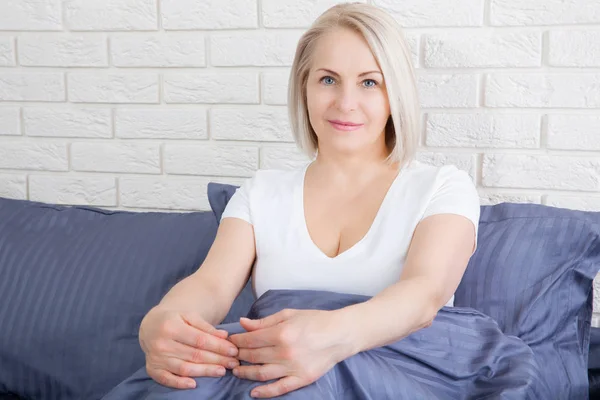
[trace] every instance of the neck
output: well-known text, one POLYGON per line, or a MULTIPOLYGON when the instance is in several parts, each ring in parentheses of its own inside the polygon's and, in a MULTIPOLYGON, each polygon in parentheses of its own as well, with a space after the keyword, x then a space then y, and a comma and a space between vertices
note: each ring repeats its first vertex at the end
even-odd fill
POLYGON ((337 181, 341 183, 354 183, 372 179, 376 175, 378 175, 385 171, 398 170, 398 163, 389 163, 386 161, 387 157, 387 152, 373 153, 369 154, 347 155, 336 154, 334 155, 319 151, 313 165, 315 172, 329 180, 337 181))

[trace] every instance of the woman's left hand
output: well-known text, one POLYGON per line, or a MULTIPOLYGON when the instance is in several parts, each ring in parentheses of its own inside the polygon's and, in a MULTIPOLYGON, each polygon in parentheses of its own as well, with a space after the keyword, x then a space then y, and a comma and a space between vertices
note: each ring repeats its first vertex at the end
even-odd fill
POLYGON ((257 320, 241 319, 241 325, 247 332, 230 336, 229 340, 239 348, 238 359, 257 365, 241 366, 236 367, 233 372, 237 377, 258 381, 278 380, 272 383, 256 387, 251 393, 252 397, 268 398, 282 395, 313 383, 331 369, 335 364, 351 355, 348 344, 344 339, 344 328, 339 326, 333 317, 333 311, 285 309, 265 318, 257 320))

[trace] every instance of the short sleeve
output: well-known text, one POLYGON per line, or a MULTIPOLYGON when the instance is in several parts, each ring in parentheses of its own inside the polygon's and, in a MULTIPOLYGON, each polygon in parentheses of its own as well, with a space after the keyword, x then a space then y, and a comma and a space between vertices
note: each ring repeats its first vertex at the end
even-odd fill
POLYGON ((236 218, 241 219, 251 224, 252 224, 252 219, 250 203, 251 194, 253 186, 253 178, 249 178, 244 181, 242 185, 238 188, 229 201, 226 206, 221 217, 221 221, 225 218, 236 218))
POLYGON ((463 216, 469 219, 473 224, 475 229, 476 241, 477 241, 480 213, 480 204, 478 192, 473 181, 468 173, 451 165, 442 167, 437 178, 436 189, 425 209, 422 219, 435 214, 454 214, 463 216))

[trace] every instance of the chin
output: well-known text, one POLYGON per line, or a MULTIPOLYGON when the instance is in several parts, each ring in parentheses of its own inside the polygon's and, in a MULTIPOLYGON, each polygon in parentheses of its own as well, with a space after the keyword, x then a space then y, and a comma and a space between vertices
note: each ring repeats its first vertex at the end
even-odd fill
POLYGON ((359 153, 365 149, 370 145, 362 141, 353 140, 347 137, 343 139, 339 137, 329 141, 328 146, 327 146, 331 152, 340 154, 351 155, 359 153))

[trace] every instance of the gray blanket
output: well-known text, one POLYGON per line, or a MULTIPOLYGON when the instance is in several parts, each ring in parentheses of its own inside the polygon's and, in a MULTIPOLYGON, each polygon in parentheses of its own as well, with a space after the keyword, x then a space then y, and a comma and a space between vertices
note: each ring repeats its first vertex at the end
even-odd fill
MULTIPOLYGON (((520 338, 504 335, 492 319, 472 309, 443 307, 439 312, 432 325, 390 345, 359 353, 339 363, 325 375, 312 384, 278 398, 303 400, 326 399, 372 400, 395 399, 453 399, 534 399, 547 400, 552 398, 545 383, 550 377, 541 377, 542 369, 537 363, 530 348, 520 338)), ((106 395, 102 400, 233 400, 250 399, 250 389, 265 383, 239 379, 228 370, 226 376, 219 378, 196 378, 197 387, 189 390, 171 389, 158 384, 149 377, 142 368, 106 395)), ((366 300, 368 297, 317 291, 281 291, 268 292, 255 302, 248 317, 261 318, 286 308, 331 310, 366 300)), ((243 331, 238 322, 219 326, 233 333, 243 331)), ((394 318, 393 310, 389 310, 390 318, 394 318)))

